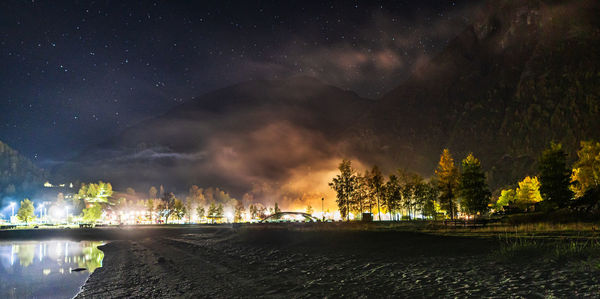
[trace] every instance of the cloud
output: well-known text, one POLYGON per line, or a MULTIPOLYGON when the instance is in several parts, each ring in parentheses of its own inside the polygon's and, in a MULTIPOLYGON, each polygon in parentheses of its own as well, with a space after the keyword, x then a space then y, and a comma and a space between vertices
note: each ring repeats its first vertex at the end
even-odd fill
POLYGON ((427 60, 441 52, 446 44, 468 26, 481 9, 481 5, 476 3, 435 17, 420 15, 401 18, 390 12, 382 11, 372 14, 371 19, 355 29, 350 29, 343 37, 333 37, 325 42, 315 42, 314 37, 296 36, 272 53, 268 62, 254 61, 250 64, 264 76, 273 75, 277 77, 300 73, 315 77, 333 85, 356 91, 363 96, 378 97, 384 92, 397 86, 402 80, 407 78, 422 61, 427 60))
POLYGON ((185 104, 155 119, 148 120, 128 129, 119 136, 97 147, 92 148, 59 172, 84 181, 104 180, 111 182, 118 191, 130 187, 136 190, 147 190, 152 186, 164 185, 166 190, 184 197, 192 184, 205 188, 211 187, 224 189, 237 199, 244 198, 270 206, 275 202, 286 208, 323 197, 333 199, 333 195, 327 184, 330 174, 334 172, 339 162, 345 155, 341 145, 343 137, 340 133, 367 107, 369 101, 359 98, 355 94, 326 85, 312 78, 297 77, 284 80, 247 82, 210 93, 192 103, 185 104))
POLYGON ((152 149, 145 149, 139 152, 130 155, 116 158, 119 160, 142 159, 143 160, 166 159, 172 159, 192 161, 200 160, 206 158, 206 152, 186 153, 182 153, 170 152, 165 149, 159 148, 154 148, 152 149))
POLYGON ((252 193, 263 196, 268 193, 270 198, 277 194, 273 189, 277 189, 286 184, 295 174, 301 168, 318 170, 323 168, 328 160, 335 155, 335 149, 333 144, 325 139, 321 133, 309 130, 284 121, 280 121, 267 124, 247 134, 231 134, 213 137, 208 148, 211 163, 209 167, 225 174, 229 180, 241 182, 252 187, 252 193))
POLYGON ((329 180, 333 177, 342 156, 337 150, 336 142, 327 139, 322 133, 302 127, 284 120, 280 120, 259 125, 246 132, 220 132, 209 135, 206 148, 197 152, 177 152, 159 147, 154 147, 135 152, 130 150, 112 151, 109 158, 74 165, 79 168, 85 168, 95 176, 92 180, 105 179, 115 183, 121 189, 130 186, 137 190, 147 190, 151 184, 164 184, 168 191, 174 191, 183 197, 188 189, 180 187, 184 181, 190 181, 201 187, 218 187, 229 192, 238 199, 247 198, 245 204, 260 203, 266 206, 272 206, 276 201, 283 209, 304 209, 308 203, 315 207, 320 204, 320 198, 327 198, 326 208, 334 209, 335 195, 328 185, 329 180))

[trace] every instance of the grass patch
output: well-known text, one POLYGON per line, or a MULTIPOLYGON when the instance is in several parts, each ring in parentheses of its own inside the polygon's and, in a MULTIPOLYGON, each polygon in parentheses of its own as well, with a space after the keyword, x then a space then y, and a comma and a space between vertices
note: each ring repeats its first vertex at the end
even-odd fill
POLYGON ((596 223, 600 222, 600 215, 597 213, 592 213, 580 212, 567 209, 556 210, 558 211, 546 212, 523 213, 508 215, 502 218, 502 222, 509 225, 517 225, 541 223, 564 224, 570 224, 579 222, 596 223))
POLYGON ((593 237, 581 238, 545 239, 532 234, 514 233, 508 233, 500 237, 500 246, 497 250, 493 252, 492 256, 499 261, 520 263, 534 261, 539 261, 557 263, 564 263, 574 261, 587 261, 600 258, 600 240, 597 235, 593 237))

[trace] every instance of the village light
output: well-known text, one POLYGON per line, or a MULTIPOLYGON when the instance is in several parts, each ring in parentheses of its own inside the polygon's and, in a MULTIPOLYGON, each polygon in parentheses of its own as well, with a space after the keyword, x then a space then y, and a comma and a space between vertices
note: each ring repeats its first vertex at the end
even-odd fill
POLYGON ((229 222, 233 222, 233 216, 231 212, 226 212, 225 215, 228 221, 229 222))

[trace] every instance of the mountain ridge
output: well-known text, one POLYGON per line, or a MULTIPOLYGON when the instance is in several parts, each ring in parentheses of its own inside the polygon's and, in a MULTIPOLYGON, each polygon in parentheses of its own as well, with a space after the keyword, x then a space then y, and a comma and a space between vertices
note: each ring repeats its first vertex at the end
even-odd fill
POLYGON ((372 100, 361 98, 356 93, 325 84, 315 79, 304 77, 296 77, 288 79, 250 81, 214 91, 178 106, 159 116, 140 123, 127 129, 117 136, 100 145, 91 148, 72 161, 55 170, 55 173, 70 173, 84 180, 103 178, 123 187, 131 185, 140 188, 144 185, 126 181, 138 180, 157 185, 166 184, 179 191, 192 184, 219 187, 225 187, 240 196, 250 189, 258 189, 262 181, 274 181, 276 185, 280 185, 300 168, 320 168, 322 163, 331 164, 331 157, 341 157, 341 132, 372 104, 372 100), (123 174, 121 168, 139 169, 135 175, 128 171, 123 174), (161 177, 170 172, 179 182, 161 177))

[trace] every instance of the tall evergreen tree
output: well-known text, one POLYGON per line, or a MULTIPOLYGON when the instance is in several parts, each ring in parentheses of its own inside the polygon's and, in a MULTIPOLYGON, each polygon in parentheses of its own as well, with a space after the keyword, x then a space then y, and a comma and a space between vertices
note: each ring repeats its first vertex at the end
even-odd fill
POLYGON ((214 215, 218 218, 223 218, 224 216, 224 209, 223 204, 219 203, 219 204, 216 209, 215 211, 216 215, 214 215))
POLYGON ((402 199, 401 188, 400 183, 396 175, 390 175, 388 180, 385 185, 384 190, 384 197, 383 203, 388 212, 390 216, 390 220, 393 220, 393 214, 400 208, 400 204, 402 199))
POLYGON ((427 218, 434 219, 434 221, 437 217, 437 208, 436 210, 438 196, 438 192, 437 183, 434 179, 429 182, 424 184, 425 191, 423 204, 422 211, 423 216, 427 218))
POLYGON ((350 200, 350 210, 356 212, 360 217, 365 210, 365 208, 369 206, 370 195, 368 183, 369 174, 367 170, 363 175, 357 173, 356 180, 355 193, 354 191, 350 200))
POLYGON ((167 193, 164 193, 162 199, 161 203, 158 207, 159 214, 161 214, 165 219, 165 223, 167 223, 169 218, 174 211, 174 206, 176 198, 174 194, 171 192, 167 193))
POLYGON ((555 207, 566 207, 573 196, 573 192, 570 190, 571 172, 569 168, 567 168, 566 159, 567 156, 560 143, 552 143, 548 149, 544 150, 539 160, 539 170, 540 192, 543 199, 555 207))
POLYGON ((351 161, 344 159, 340 164, 338 168, 340 172, 329 184, 329 185, 336 193, 338 207, 341 215, 349 221, 350 202, 353 197, 357 187, 357 176, 352 168, 351 161))
POLYGON ((482 214, 488 210, 488 204, 490 201, 491 193, 486 182, 486 177, 481 168, 480 162, 471 152, 462 162, 462 170, 459 181, 459 193, 462 201, 461 204, 463 211, 469 215, 476 215, 478 212, 482 214))
MULTIPOLYGON (((413 195, 414 187, 413 183, 412 174, 407 171, 403 169, 398 170, 399 177, 399 181, 401 196, 401 201, 400 205, 406 212, 408 217, 411 218, 411 210, 413 199, 413 195)), ((404 217, 404 212, 403 215, 404 217)))
POLYGON ((217 207, 214 202, 212 202, 209 207, 207 213, 207 219, 208 217, 211 221, 211 223, 214 223, 217 216, 217 207))
POLYGON ((444 149, 440 157, 439 163, 435 173, 437 177, 437 181, 439 193, 439 199, 441 207, 448 212, 449 212, 451 219, 454 219, 456 212, 456 200, 458 185, 458 178, 459 174, 451 154, 448 149, 444 149))
POLYGON ((418 209, 422 213, 425 206, 427 202, 429 194, 428 185, 420 175, 416 174, 413 177, 414 190, 413 188, 414 203, 412 207, 413 213, 413 218, 415 213, 418 209))
POLYGON ((384 191, 384 178, 379 168, 375 165, 372 169, 368 178, 368 182, 371 196, 373 201, 377 206, 378 216, 378 220, 381 220, 381 208, 380 201, 384 191))

